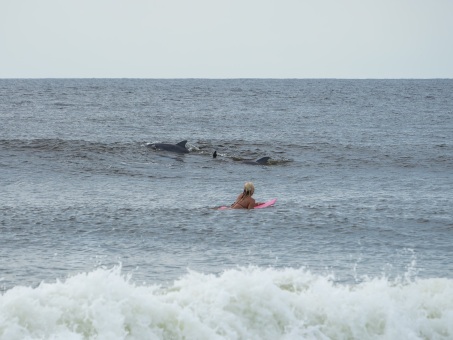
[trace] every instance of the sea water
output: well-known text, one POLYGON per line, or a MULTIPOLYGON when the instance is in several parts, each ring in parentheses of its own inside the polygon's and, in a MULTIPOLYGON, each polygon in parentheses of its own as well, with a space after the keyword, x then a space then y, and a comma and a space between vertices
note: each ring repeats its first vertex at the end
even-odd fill
POLYGON ((0 339, 449 339, 453 338, 453 142, 453 80, 248 80, 43 79, 16 80, 0 80, 0 339), (246 181, 254 181, 257 201, 278 198, 274 207, 254 211, 236 210, 219 211, 212 208, 233 203, 246 181), (190 154, 176 154, 152 149, 151 142, 177 143, 186 139, 190 154), (267 166, 244 164, 265 156, 272 157, 267 166))

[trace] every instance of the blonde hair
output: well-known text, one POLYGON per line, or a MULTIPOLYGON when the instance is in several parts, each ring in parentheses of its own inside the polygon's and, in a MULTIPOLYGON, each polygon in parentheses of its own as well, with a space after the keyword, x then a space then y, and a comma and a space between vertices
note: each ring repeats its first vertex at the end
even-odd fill
POLYGON ((247 196, 252 196, 254 192, 254 186, 252 182, 246 182, 244 185, 244 194, 247 196))

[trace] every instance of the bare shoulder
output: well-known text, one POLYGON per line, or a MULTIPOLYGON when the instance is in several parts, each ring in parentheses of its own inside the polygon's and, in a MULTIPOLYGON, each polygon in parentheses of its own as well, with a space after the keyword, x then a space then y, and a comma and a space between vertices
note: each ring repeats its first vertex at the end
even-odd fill
POLYGON ((248 209, 253 209, 255 207, 256 203, 255 204, 255 199, 254 199, 251 197, 250 197, 247 203, 248 209))

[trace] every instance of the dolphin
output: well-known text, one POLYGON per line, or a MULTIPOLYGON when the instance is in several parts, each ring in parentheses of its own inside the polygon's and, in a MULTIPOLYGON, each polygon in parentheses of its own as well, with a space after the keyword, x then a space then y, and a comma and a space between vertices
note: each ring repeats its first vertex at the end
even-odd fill
MULTIPOLYGON (((257 160, 246 160, 242 161, 243 164, 258 165, 268 165, 268 160, 271 158, 269 157, 263 157, 257 160)), ((214 159, 217 158, 217 151, 214 151, 213 155, 212 156, 214 159)))
POLYGON ((245 164, 256 165, 267 165, 270 158, 271 157, 263 157, 259 159, 254 161, 253 161, 248 160, 241 162, 245 164))
POLYGON ((189 151, 186 147, 187 140, 174 144, 158 143, 150 144, 149 146, 154 148, 155 149, 163 150, 168 151, 179 153, 189 153, 189 151))

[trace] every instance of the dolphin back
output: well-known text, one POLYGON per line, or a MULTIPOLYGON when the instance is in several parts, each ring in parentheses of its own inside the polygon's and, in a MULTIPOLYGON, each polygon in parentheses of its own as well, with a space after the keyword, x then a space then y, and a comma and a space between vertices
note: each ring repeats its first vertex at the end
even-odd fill
POLYGON ((252 165, 267 165, 267 161, 271 158, 269 157, 263 157, 255 161, 254 160, 250 160, 242 161, 242 163, 252 165))
POLYGON ((189 151, 185 146, 187 142, 188 141, 182 141, 176 144, 156 143, 155 143, 151 145, 153 148, 162 150, 174 152, 179 153, 189 153, 189 151))

